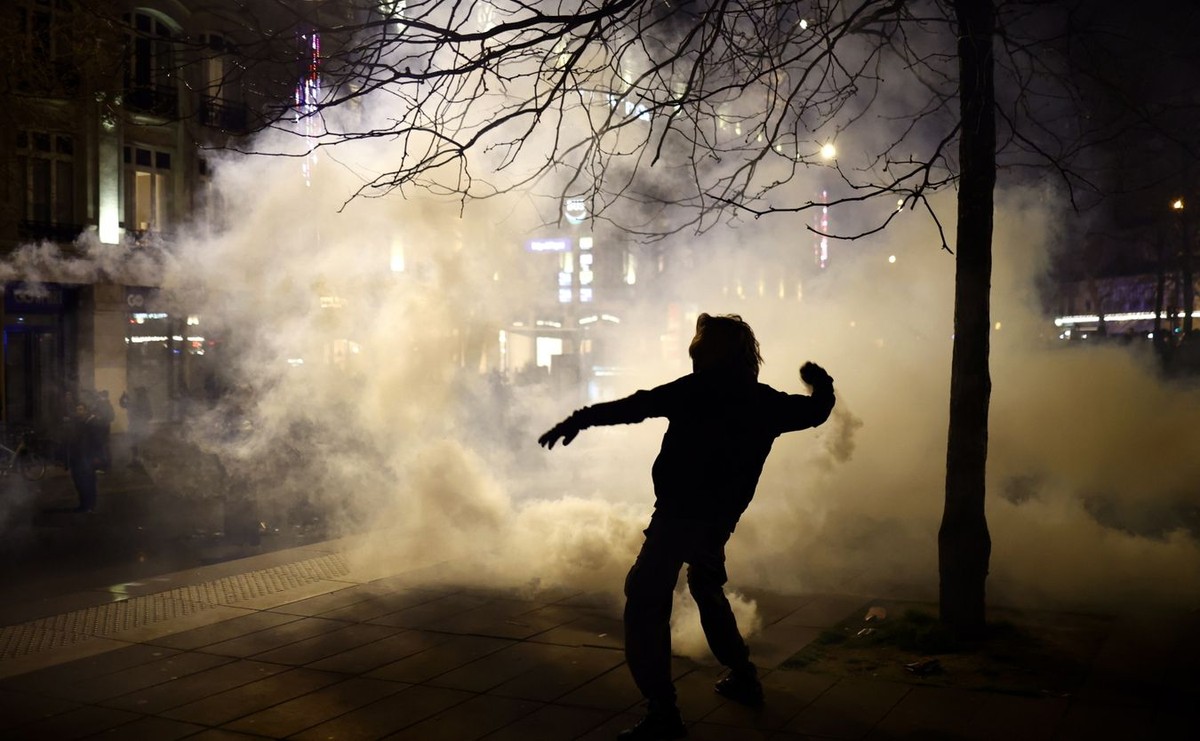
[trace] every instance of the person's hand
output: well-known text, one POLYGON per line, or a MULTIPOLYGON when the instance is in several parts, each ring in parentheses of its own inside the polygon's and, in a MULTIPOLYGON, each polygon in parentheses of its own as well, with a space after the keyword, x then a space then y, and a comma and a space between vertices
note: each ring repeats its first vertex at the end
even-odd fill
POLYGON ((832 387, 833 379, 821 366, 811 362, 806 362, 800 369, 799 373, 802 381, 809 386, 814 387, 827 385, 832 387))
POLYGON ((548 449, 552 449, 561 438, 563 446, 569 445, 579 433, 580 428, 569 419, 561 422, 538 438, 538 444, 548 449))

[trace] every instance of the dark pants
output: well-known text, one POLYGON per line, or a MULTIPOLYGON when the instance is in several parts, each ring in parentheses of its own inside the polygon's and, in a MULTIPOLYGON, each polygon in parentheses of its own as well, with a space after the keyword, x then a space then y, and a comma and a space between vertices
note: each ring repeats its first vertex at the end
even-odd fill
POLYGON ((733 670, 744 671, 752 668, 747 647, 741 636, 723 587, 727 580, 724 547, 731 534, 726 528, 700 521, 655 516, 645 532, 646 539, 625 583, 626 605, 624 615, 626 660, 636 685, 646 699, 653 704, 673 705, 676 697, 671 677, 670 621, 673 593, 683 564, 688 564, 687 577, 689 589, 699 609, 702 627, 711 650, 719 662, 733 670))
POLYGON ((78 496, 80 510, 90 511, 95 509, 97 501, 97 478, 94 466, 90 458, 83 459, 72 458, 69 466, 70 474, 78 496))

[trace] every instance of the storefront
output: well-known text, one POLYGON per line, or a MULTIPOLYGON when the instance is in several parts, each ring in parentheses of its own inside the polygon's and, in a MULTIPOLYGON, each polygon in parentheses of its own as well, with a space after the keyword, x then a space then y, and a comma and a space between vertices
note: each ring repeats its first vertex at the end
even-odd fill
POLYGON ((49 435, 55 430, 66 411, 63 407, 65 395, 71 389, 76 367, 76 310, 79 303, 79 287, 52 283, 13 282, 3 285, 3 364, 1 369, 3 392, 3 422, 6 428, 32 428, 42 435, 49 435))

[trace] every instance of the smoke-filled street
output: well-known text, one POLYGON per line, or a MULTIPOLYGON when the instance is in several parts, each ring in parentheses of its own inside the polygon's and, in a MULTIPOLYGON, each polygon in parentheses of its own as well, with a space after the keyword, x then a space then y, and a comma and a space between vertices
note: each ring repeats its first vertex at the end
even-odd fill
POLYGON ((1197 9, 1165 0, 1130 18, 1112 3, 744 3, 596 1, 154 3, 18 0, 0 100, 0 327, 0 734, 18 737, 523 738, 1178 738, 1196 720, 1200 551, 1200 302, 1196 301, 1200 147, 1194 135, 1197 9))

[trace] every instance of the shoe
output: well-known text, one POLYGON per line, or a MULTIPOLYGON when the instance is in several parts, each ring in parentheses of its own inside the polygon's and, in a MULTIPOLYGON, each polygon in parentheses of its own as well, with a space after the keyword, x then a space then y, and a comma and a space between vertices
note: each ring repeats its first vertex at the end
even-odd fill
POLYGON ((653 711, 649 713, 640 721, 632 727, 617 733, 618 741, 665 741, 686 738, 687 730, 676 708, 669 711, 653 711))
POLYGON ((764 694, 762 686, 756 675, 735 672, 731 673, 717 682, 714 688, 717 694, 744 705, 755 707, 762 705, 764 701, 764 694))

